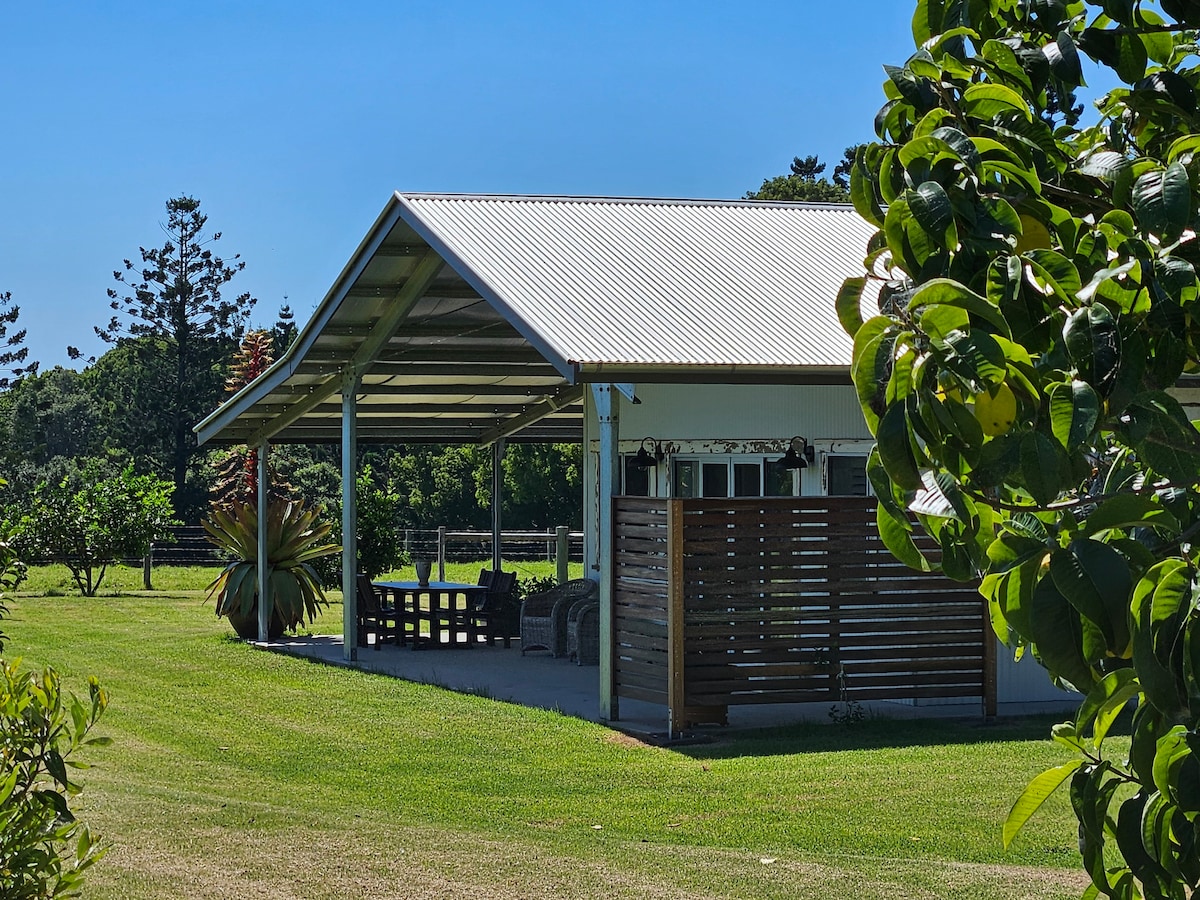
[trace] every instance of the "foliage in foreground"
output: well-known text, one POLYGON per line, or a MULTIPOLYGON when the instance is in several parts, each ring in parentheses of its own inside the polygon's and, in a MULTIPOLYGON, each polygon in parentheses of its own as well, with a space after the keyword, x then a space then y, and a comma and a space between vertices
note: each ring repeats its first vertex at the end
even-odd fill
POLYGON ((69 568, 76 584, 85 596, 94 596, 102 582, 108 565, 120 559, 144 556, 152 542, 170 537, 169 526, 177 523, 172 514, 171 502, 172 484, 149 475, 135 475, 131 466, 111 478, 98 478, 96 467, 86 466, 77 478, 67 478, 55 484, 41 484, 34 493, 29 511, 22 520, 19 545, 26 558, 63 562, 69 568))
POLYGON ((1200 27, 1200 3, 1161 0, 1161 13, 1136 0, 964 0, 919 0, 912 26, 918 50, 903 67, 887 67, 886 103, 875 120, 879 141, 859 150, 850 185, 855 207, 880 229, 868 252, 868 278, 848 280, 838 301, 839 316, 855 340, 853 378, 877 447, 868 467, 878 497, 880 533, 896 555, 918 569, 936 567, 911 541, 910 514, 940 543, 940 566, 953 578, 982 578, 995 629, 1018 653, 1031 652, 1060 683, 1087 694, 1077 718, 1056 728, 1053 737, 1077 751, 1077 759, 1037 777, 1014 807, 1004 832, 1007 841, 1049 792, 1069 780, 1090 896, 1185 898, 1200 887, 1200 493, 1200 434, 1170 391, 1182 374, 1200 372, 1200 240, 1200 116, 1194 28, 1200 27), (1082 56, 1120 84, 1097 101, 1097 121, 1081 126, 1073 92, 1083 83, 1082 56), (1105 751, 1104 739, 1115 716, 1132 700, 1136 705, 1129 759, 1105 751), (881 287, 880 313, 863 322, 860 303, 868 282, 881 287))
MULTIPOLYGON (((109 700, 95 678, 89 679, 89 704, 62 693, 56 672, 48 667, 39 675, 19 671, 19 664, 0 659, 0 896, 7 898, 75 897, 84 874, 105 852, 93 842, 89 830, 77 823, 68 806, 68 797, 79 792, 79 786, 68 779, 66 767, 83 765, 70 757, 81 745, 109 743, 107 738, 88 738, 88 734, 105 709, 109 700)), ((0 599, 20 582, 25 570, 9 542, 0 539, 0 599)), ((0 652, 4 649, 5 636, 0 633, 0 652)), ((0 603, 0 618, 8 609, 0 603)))
POLYGON ((0 896, 7 898, 41 898, 78 896, 83 875, 106 851, 94 842, 87 827, 77 822, 68 806, 69 797, 79 792, 79 786, 68 778, 67 767, 86 767, 71 755, 82 746, 108 744, 109 738, 87 736, 107 707, 108 697, 95 678, 90 678, 88 702, 64 693, 54 670, 48 667, 39 674, 19 671, 17 663, 0 660, 0 801, 0 896))

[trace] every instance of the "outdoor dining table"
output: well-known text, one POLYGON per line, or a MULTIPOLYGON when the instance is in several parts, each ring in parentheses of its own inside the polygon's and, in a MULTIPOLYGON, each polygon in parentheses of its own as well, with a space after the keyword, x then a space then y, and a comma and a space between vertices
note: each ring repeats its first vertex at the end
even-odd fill
POLYGON ((373 583, 376 587, 390 596, 394 602, 396 613, 396 641, 398 645, 405 642, 407 625, 412 624, 413 650, 420 647, 447 648, 469 646, 470 616, 466 615, 488 591, 487 586, 452 582, 432 581, 424 585, 416 581, 386 581, 373 583), (422 636, 423 624, 427 631, 427 637, 422 636))

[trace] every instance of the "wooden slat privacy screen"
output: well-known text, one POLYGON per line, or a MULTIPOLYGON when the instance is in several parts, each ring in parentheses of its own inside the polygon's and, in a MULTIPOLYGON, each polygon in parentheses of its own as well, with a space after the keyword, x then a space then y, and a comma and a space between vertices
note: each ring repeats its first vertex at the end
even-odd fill
POLYGON ((616 502, 614 673, 617 695, 667 704, 674 722, 720 721, 731 704, 929 698, 981 698, 988 712, 994 711, 991 640, 984 602, 974 587, 912 570, 895 560, 878 539, 873 499, 806 497, 735 500, 665 500, 620 497, 616 502))

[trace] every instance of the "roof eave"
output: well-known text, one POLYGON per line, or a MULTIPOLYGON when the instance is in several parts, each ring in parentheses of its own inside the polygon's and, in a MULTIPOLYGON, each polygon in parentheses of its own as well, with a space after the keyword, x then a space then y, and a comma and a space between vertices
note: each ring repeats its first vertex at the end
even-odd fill
POLYGON ((309 320, 301 330, 297 338, 276 363, 226 401, 193 428, 200 446, 215 438, 251 407, 275 390, 294 374, 296 366, 313 346, 322 329, 333 316, 344 299, 347 291, 361 273, 375 252, 399 219, 399 193, 393 194, 309 320))

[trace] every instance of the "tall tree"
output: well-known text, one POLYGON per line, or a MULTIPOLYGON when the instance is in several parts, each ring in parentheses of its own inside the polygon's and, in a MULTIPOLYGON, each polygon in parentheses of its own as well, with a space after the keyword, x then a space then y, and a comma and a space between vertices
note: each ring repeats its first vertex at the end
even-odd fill
POLYGON ((40 365, 35 361, 28 361, 29 348, 24 345, 27 329, 22 329, 9 334, 9 329, 17 324, 20 308, 12 304, 11 292, 2 292, 0 296, 0 369, 6 374, 0 374, 0 390, 10 387, 14 379, 19 379, 26 374, 35 375, 40 365))
POLYGON ((745 193, 744 199, 792 202, 849 202, 850 197, 846 177, 849 170, 848 160, 852 160, 856 147, 846 148, 843 159, 835 169, 833 181, 820 177, 827 167, 817 156, 795 157, 791 164, 789 173, 764 180, 759 190, 745 193))
POLYGON ((1054 738, 1075 752, 1075 759, 1033 779, 1003 827, 1006 844, 1050 792, 1069 780, 1084 865, 1093 883, 1084 896, 1173 899, 1200 896, 1200 434, 1174 393, 1181 374, 1200 371, 1200 71, 1194 65, 1200 2, 1161 0, 1162 14, 1132 0, 918 0, 913 23, 916 52, 903 67, 887 67, 886 103, 875 120, 879 140, 858 152, 850 185, 855 207, 880 229, 867 258, 868 277, 847 280, 838 300, 838 315, 854 339, 853 378, 877 447, 867 466, 878 497, 880 535, 896 555, 913 566, 981 582, 996 633, 1019 653, 1029 652, 1057 682, 1086 695, 1075 718, 1054 728, 1054 738), (1098 102, 1095 120, 1082 125, 1073 106, 1085 55, 1113 86, 1098 102), (1134 707, 1129 751, 1104 742, 1111 725, 1128 704, 1134 707), (939 542, 940 554, 925 556, 911 539, 916 522, 939 542), (881 291, 880 313, 863 319, 868 283, 881 291))
POLYGON ((136 353, 168 371, 157 413, 170 445, 169 471, 176 487, 176 504, 190 520, 203 508, 202 491, 188 489, 189 469, 195 445, 192 426, 221 401, 225 366, 239 342, 254 301, 247 292, 227 301, 221 291, 245 265, 235 254, 228 262, 214 254, 210 246, 221 238, 221 232, 205 235, 207 217, 200 212, 200 201, 184 196, 167 200, 166 242, 158 248, 139 247, 140 263, 125 259, 123 268, 112 273, 121 287, 107 290, 114 316, 105 328, 95 328, 98 336, 110 344, 133 338, 136 353))

